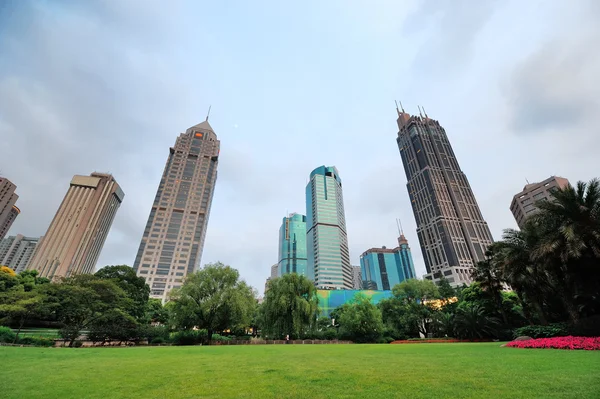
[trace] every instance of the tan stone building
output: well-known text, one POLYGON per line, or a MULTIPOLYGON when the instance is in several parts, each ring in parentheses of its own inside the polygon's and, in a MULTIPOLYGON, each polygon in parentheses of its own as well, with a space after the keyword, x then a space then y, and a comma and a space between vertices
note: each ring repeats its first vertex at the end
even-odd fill
POLYGON ((216 180, 220 143, 208 120, 199 124, 189 128, 177 138, 175 146, 171 148, 159 187, 148 219, 134 264, 137 274, 145 278, 151 289, 151 297, 166 301, 170 290, 181 286, 186 275, 199 269, 216 180))
POLYGON ((66 277, 78 274, 93 273, 98 259, 117 211, 125 195, 111 174, 93 173, 89 176, 77 175, 73 177, 69 189, 49 227, 45 235, 40 241, 33 257, 29 264, 28 269, 35 269, 39 271, 41 276, 50 278, 59 277, 66 277))
POLYGON ((569 185, 569 181, 563 177, 552 176, 542 182, 527 184, 522 191, 514 196, 511 204, 510 209, 519 227, 523 227, 526 219, 537 211, 535 204, 538 201, 548 200, 551 199, 551 191, 558 188, 563 188, 569 185))
POLYGON ((15 205, 19 195, 15 194, 16 186, 9 180, 0 176, 0 240, 4 238, 18 215, 19 215, 20 211, 15 205))

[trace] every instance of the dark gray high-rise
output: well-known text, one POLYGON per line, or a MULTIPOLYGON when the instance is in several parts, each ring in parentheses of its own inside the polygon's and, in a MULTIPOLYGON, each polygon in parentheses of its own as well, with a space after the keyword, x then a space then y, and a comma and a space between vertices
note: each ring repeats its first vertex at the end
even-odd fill
POLYGON ((189 128, 177 138, 175 146, 171 148, 163 174, 146 226, 134 264, 134 268, 139 276, 144 277, 151 289, 151 297, 166 301, 170 290, 181 286, 186 275, 195 271, 199 268, 217 175, 220 142, 207 120, 199 124, 189 128))
POLYGON ((425 278, 436 281, 443 275, 454 286, 471 283, 471 268, 478 262, 485 259, 486 249, 493 241, 489 228, 482 215, 466 176, 461 170, 445 131, 438 121, 431 119, 426 115, 413 116, 397 108, 398 116, 397 122, 399 129, 397 141, 408 182, 407 187, 417 226, 417 232, 427 271, 425 278))

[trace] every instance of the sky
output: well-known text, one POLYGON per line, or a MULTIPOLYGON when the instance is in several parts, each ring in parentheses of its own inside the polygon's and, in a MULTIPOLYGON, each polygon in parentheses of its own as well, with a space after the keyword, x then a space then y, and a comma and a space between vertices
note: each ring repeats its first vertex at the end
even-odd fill
POLYGON ((110 171, 126 193, 97 265, 124 264, 132 266, 169 151, 179 134, 204 119, 211 105, 210 123, 221 141, 218 177, 201 264, 219 261, 238 269, 242 278, 262 292, 272 264, 277 263, 278 232, 283 217, 290 212, 306 213, 305 188, 311 170, 321 165, 336 165, 342 177, 351 263, 358 266, 360 254, 371 247, 395 246, 398 234, 395 218, 401 219, 419 276, 425 272, 397 143, 395 100, 401 100, 407 113, 418 113, 418 105, 443 125, 495 239, 500 239, 503 229, 517 227, 509 208, 512 198, 525 184, 556 175, 583 182, 599 176, 600 107, 600 3, 593 0, 555 1, 495 1, 457 0, 444 2, 409 0, 254 1, 52 0, 4 0, 0 4, 0 174, 16 183, 21 212, 9 234, 44 235, 68 188, 72 175, 110 171))

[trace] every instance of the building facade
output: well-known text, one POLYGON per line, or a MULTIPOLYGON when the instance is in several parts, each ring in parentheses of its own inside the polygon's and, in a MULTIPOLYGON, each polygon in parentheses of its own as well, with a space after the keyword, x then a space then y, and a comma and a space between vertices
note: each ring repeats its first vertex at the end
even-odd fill
POLYGON ((485 253, 488 247, 493 241, 489 228, 482 215, 466 176, 460 167, 444 129, 438 121, 431 119, 427 116, 413 116, 403 111, 398 110, 397 124, 399 129, 397 142, 408 182, 407 187, 417 226, 417 232, 427 272, 425 278, 436 281, 443 275, 453 286, 471 283, 471 270, 477 262, 485 259, 485 253))
POLYGON ((276 264, 271 266, 271 270, 270 279, 273 279, 278 277, 278 271, 279 269, 278 264, 276 264))
POLYGON ((401 235, 398 239, 399 246, 391 250, 385 247, 379 248, 372 248, 366 251, 360 256, 362 284, 365 289, 376 290, 390 290, 396 285, 408 279, 416 278, 411 251, 405 236, 401 235))
POLYGON ((51 279, 55 277, 67 277, 78 274, 93 273, 98 259, 118 209, 124 198, 124 193, 111 174, 93 173, 89 176, 77 175, 73 177, 68 190, 44 237, 40 240, 34 255, 27 268, 38 270, 41 277, 46 277, 51 279))
POLYGON ((41 238, 26 237, 18 233, 17 235, 8 237, 0 241, 0 265, 9 267, 17 273, 27 269, 38 243, 41 238))
POLYGON ((561 189, 566 187, 569 185, 569 181, 563 177, 552 176, 542 182, 527 184, 522 191, 514 196, 511 204, 510 209, 519 227, 523 228, 525 222, 528 217, 536 213, 537 209, 535 205, 536 202, 552 199, 551 192, 559 188, 561 189))
POLYGON ((309 182, 306 188, 306 198, 307 214, 306 218, 307 236, 307 274, 319 289, 353 289, 353 273, 349 258, 347 234, 343 199, 342 182, 337 169, 333 167, 320 166, 311 172, 309 182))
POLYGON ((356 266, 352 265, 353 273, 353 289, 356 290, 361 290, 363 289, 362 278, 361 268, 360 266, 356 266))
POLYGON ((134 263, 137 275, 145 278, 151 289, 151 297, 166 301, 170 290, 181 286, 186 275, 199 269, 217 176, 220 142, 207 120, 188 129, 177 138, 175 146, 171 148, 134 263))
POLYGON ((20 211, 15 205, 19 195, 15 194, 16 186, 11 181, 3 177, 0 177, 0 240, 5 237, 17 216, 19 215, 20 211))
POLYGON ((307 269, 307 250, 306 239, 307 235, 306 222, 306 216, 292 212, 288 217, 284 217, 279 232, 279 253, 278 274, 279 276, 290 273, 295 273, 309 277, 307 269))

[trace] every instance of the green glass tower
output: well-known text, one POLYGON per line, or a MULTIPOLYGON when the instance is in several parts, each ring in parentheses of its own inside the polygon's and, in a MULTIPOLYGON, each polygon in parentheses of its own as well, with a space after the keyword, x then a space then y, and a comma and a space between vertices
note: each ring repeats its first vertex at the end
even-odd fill
POLYGON ((306 224, 306 216, 300 214, 292 213, 288 217, 284 217, 280 228, 279 237, 279 260, 277 270, 278 276, 290 273, 297 273, 312 278, 312 275, 309 276, 307 268, 306 224))
POLYGON ((307 214, 306 218, 307 238, 308 277, 313 279, 317 287, 323 289, 353 289, 353 272, 349 257, 347 234, 343 200, 342 183, 338 170, 333 166, 321 166, 312 171, 309 182, 306 188, 306 200, 307 214))

